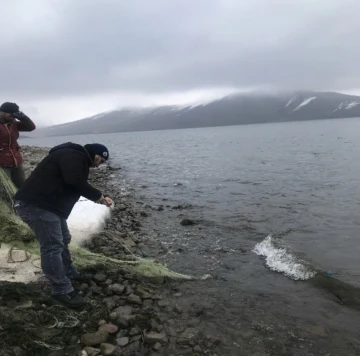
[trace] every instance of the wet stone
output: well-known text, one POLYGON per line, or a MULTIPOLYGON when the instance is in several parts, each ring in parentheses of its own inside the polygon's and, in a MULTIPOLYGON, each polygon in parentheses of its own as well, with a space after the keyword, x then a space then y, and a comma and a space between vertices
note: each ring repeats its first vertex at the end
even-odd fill
POLYGON ((100 353, 101 352, 100 349, 95 348, 91 347, 87 346, 89 347, 85 347, 84 350, 87 354, 89 356, 98 356, 100 353))
POLYGON ((168 306, 169 306, 169 302, 164 300, 159 300, 157 304, 159 305, 157 306, 164 308, 168 306))
POLYGON ((142 305, 142 301, 140 297, 134 294, 130 294, 127 299, 128 302, 132 304, 138 305, 142 305))
POLYGON ((94 332, 96 333, 91 333, 85 334, 81 337, 81 341, 84 345, 88 346, 92 346, 99 345, 107 340, 108 336, 108 334, 107 333, 99 332, 94 332))
POLYGON ((101 354, 104 356, 109 356, 114 355, 116 350, 116 346, 108 343, 102 343, 100 349, 101 347, 101 354))
POLYGON ((107 278, 105 274, 101 273, 98 273, 94 275, 94 279, 97 283, 101 283, 105 282, 107 278))
POLYGON ((124 337, 117 339, 116 342, 118 346, 123 347, 129 344, 129 338, 127 337, 124 337))
POLYGON ((160 333, 152 332, 152 331, 150 332, 145 334, 144 337, 145 342, 148 343, 152 344, 158 342, 162 344, 166 343, 167 342, 167 338, 165 334, 166 333, 160 333))
POLYGON ((104 332, 110 334, 114 334, 118 332, 118 326, 111 324, 104 324, 100 326, 98 330, 100 332, 104 332))

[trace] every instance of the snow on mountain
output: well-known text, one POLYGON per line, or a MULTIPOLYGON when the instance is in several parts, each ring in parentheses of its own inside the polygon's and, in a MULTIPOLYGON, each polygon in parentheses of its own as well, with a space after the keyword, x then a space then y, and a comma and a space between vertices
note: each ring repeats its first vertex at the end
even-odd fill
POLYGON ((297 96, 293 96, 288 102, 285 107, 286 108, 290 105, 296 100, 297 96))
POLYGON ((56 126, 39 129, 28 135, 32 137, 76 135, 96 133, 123 132, 193 128, 278 122, 328 119, 341 118, 360 117, 360 97, 329 92, 298 91, 290 93, 250 93, 244 93, 230 96, 206 102, 193 102, 186 105, 172 105, 151 107, 125 108, 102 113, 77 121, 56 126))
POLYGON ((339 106, 334 110, 332 111, 335 112, 339 110, 346 109, 344 110, 349 110, 356 107, 356 106, 360 104, 360 101, 342 101, 339 106))
POLYGON ((316 97, 311 97, 305 100, 293 110, 292 111, 294 112, 307 105, 312 101, 316 99, 316 97))

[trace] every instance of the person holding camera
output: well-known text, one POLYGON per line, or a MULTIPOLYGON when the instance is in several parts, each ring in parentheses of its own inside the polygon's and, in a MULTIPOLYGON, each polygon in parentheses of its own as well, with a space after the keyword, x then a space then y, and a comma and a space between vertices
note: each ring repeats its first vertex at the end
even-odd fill
POLYGON ((6 102, 0 106, 0 166, 9 177, 18 189, 22 186, 25 180, 25 175, 23 167, 23 158, 20 151, 20 147, 17 141, 19 137, 19 132, 24 131, 29 132, 35 130, 36 126, 29 117, 19 110, 19 107, 16 103, 6 102))

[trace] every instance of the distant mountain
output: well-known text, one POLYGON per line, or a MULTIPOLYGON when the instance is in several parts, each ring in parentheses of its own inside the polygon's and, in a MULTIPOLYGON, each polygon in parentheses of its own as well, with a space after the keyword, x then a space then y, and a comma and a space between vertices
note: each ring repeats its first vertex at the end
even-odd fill
POLYGON ((320 92, 302 91, 293 93, 273 95, 267 94, 236 94, 204 104, 189 106, 165 106, 149 108, 123 109, 103 113, 78 121, 36 130, 32 135, 37 137, 85 134, 156 130, 206 127, 277 122, 360 117, 360 97, 328 92, 320 92))

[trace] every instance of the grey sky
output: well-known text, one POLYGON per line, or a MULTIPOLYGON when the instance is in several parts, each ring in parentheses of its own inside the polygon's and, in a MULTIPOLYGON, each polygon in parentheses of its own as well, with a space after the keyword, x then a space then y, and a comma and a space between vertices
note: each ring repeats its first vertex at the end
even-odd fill
POLYGON ((63 122, 124 105, 146 105, 191 100, 224 93, 237 89, 299 89, 332 90, 360 92, 360 49, 358 45, 360 4, 358 0, 114 0, 16 0, 11 4, 6 0, 0 0, 2 16, 0 69, 1 75, 0 101, 15 100, 43 122, 51 115, 49 123, 63 122))

